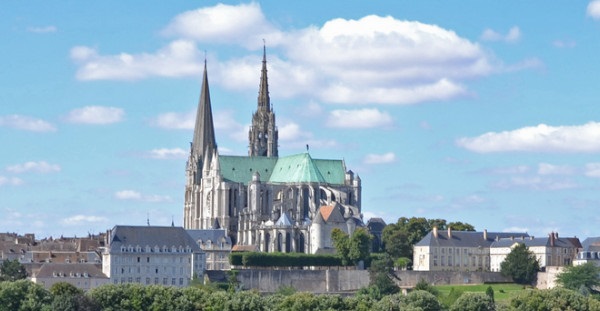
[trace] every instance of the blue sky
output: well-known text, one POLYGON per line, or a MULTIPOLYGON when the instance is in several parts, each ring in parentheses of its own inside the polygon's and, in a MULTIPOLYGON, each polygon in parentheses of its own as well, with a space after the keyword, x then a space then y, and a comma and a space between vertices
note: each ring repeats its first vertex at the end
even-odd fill
POLYGON ((264 38, 267 50, 270 90, 280 136, 280 156, 304 152, 308 143, 312 157, 341 159, 363 180, 363 217, 381 217, 391 223, 401 216, 435 218, 472 223, 478 230, 498 231, 517 230, 541 237, 555 230, 563 236, 597 236, 600 178, 600 109, 598 102, 600 79, 600 1, 477 1, 304 1, 300 2, 126 1, 79 2, 13 1, 0 3, 0 143, 0 231, 53 236, 77 236, 100 232, 119 224, 127 224, 182 225, 185 166, 199 94, 203 61, 207 61, 217 139, 221 154, 247 155, 247 129, 256 106, 264 38))

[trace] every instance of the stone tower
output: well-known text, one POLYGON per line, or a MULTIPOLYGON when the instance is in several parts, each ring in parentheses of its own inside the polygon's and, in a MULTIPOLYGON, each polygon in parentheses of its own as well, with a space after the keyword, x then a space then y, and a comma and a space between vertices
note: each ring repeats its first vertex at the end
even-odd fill
POLYGON ((248 156, 255 156, 278 157, 278 131, 275 122, 275 115, 271 106, 268 87, 266 53, 266 46, 263 49, 263 55, 261 75, 258 98, 258 104, 257 111, 253 113, 252 124, 249 131, 249 147, 248 156))

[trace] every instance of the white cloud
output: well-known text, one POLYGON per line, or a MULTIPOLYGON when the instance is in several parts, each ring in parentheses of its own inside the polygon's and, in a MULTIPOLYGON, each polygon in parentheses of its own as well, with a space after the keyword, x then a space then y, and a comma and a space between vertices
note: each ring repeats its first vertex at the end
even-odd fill
POLYGON ((0 126, 3 126, 16 129, 37 132, 47 132, 56 131, 56 128, 50 123, 46 121, 39 119, 33 118, 28 116, 16 115, 8 115, 6 116, 0 116, 0 126))
POLYGON ((154 149, 147 153, 148 157, 155 159, 185 159, 187 156, 187 152, 184 150, 180 148, 175 148, 171 149, 165 148, 161 148, 157 149, 154 149))
POLYGON ((143 194, 137 191, 131 190, 123 190, 121 191, 117 191, 114 195, 116 199, 123 200, 137 201, 154 203, 169 202, 173 200, 169 196, 153 195, 149 195, 143 194))
POLYGON ((553 41, 552 45, 558 48, 572 48, 576 46, 576 42, 574 40, 570 39, 561 40, 557 39, 558 40, 553 41))
POLYGON ((593 1, 592 1, 588 4, 586 12, 588 16, 592 17, 594 19, 600 19, 600 0, 595 0, 593 1))
POLYGON ((167 35, 180 37, 205 42, 211 42, 235 44, 239 44, 248 47, 260 47, 262 43, 262 39, 266 39, 271 46, 280 39, 282 34, 265 19, 259 4, 254 2, 248 4, 232 5, 218 4, 214 6, 188 11, 180 14, 175 17, 163 31, 167 35))
POLYGON ((496 188, 508 190, 511 189, 524 189, 540 191, 551 191, 573 189, 579 187, 576 183, 570 180, 562 179, 543 178, 542 176, 516 176, 509 179, 500 181, 494 184, 493 187, 496 188))
POLYGON ((44 161, 39 161, 37 162, 31 161, 21 164, 14 165, 6 167, 7 172, 18 173, 32 172, 41 173, 47 173, 58 172, 62 169, 59 165, 55 164, 50 164, 44 161))
POLYGON ((82 46, 75 47, 71 49, 71 58, 81 66, 77 71, 76 77, 81 80, 137 80, 153 76, 170 77, 195 76, 202 72, 203 64, 201 61, 201 54, 193 42, 182 40, 178 40, 172 42, 164 48, 152 54, 145 53, 137 54, 122 53, 117 55, 102 56, 94 49, 88 47, 82 46))
POLYGON ((381 154, 367 154, 363 161, 366 164, 384 164, 391 163, 395 162, 396 158, 395 154, 392 152, 387 152, 389 153, 381 154))
POLYGON ((75 215, 64 219, 60 222, 65 225, 80 225, 86 223, 104 223, 108 222, 108 218, 102 216, 84 215, 78 214, 80 215, 75 215))
POLYGON ((589 177, 598 178, 600 177, 600 163, 589 163, 585 165, 585 172, 584 174, 589 177))
POLYGON ((288 141, 301 139, 312 138, 312 135, 308 132, 302 130, 298 124, 290 121, 291 122, 284 122, 282 126, 278 126, 278 132, 279 136, 278 138, 283 141, 288 141))
POLYGON ((169 112, 161 114, 152 121, 152 124, 158 127, 168 129, 178 129, 193 130, 195 123, 195 112, 184 113, 169 112))
POLYGON ((331 111, 326 122, 326 126, 337 128, 358 128, 365 129, 363 128, 385 127, 390 126, 393 122, 391 115, 388 113, 379 111, 378 109, 361 109, 357 110, 335 110, 331 111))
POLYGON ((51 26, 34 27, 30 27, 27 29, 29 32, 36 33, 53 33, 57 31, 57 28, 54 26, 49 25, 51 26))
POLYGON ((86 107, 75 109, 69 112, 69 113, 66 117, 67 121, 72 123, 95 124, 109 124, 119 122, 123 120, 125 113, 123 109, 114 107, 94 106, 86 106, 86 107))
POLYGON ((539 163, 537 173, 540 175, 570 175, 574 173, 574 168, 570 166, 559 166, 546 163, 539 163))
POLYGON ((521 37, 521 33, 519 27, 513 26, 508 32, 508 33, 504 35, 497 32, 491 29, 485 29, 480 38, 485 41, 501 41, 509 43, 514 43, 518 41, 521 37))
MULTIPOLYGON (((328 21, 321 27, 312 26, 302 29, 284 32, 267 22, 258 4, 253 3, 234 6, 220 4, 179 14, 164 28, 164 33, 179 38, 163 49, 152 53, 100 55, 96 49, 82 46, 71 49, 71 57, 79 66, 77 77, 83 80, 101 79, 134 80, 155 76, 176 77, 200 74, 202 64, 199 52, 193 40, 205 43, 232 44, 254 50, 262 45, 262 38, 266 38, 268 46, 282 52, 282 58, 269 54, 269 76, 271 85, 279 91, 272 96, 286 97, 305 96, 323 102, 357 104, 413 104, 430 101, 441 101, 469 95, 462 81, 490 74, 500 69, 495 60, 477 44, 459 36, 455 32, 433 25, 372 15, 355 20, 335 19, 328 21)), ((211 75, 217 83, 234 90, 255 90, 259 54, 251 57, 232 58, 218 65, 211 75)), ((509 38, 519 37, 517 27, 509 38)))
POLYGON ((583 125, 573 126, 550 126, 543 124, 531 127, 526 127, 511 131, 497 132, 489 132, 474 138, 461 138, 456 141, 457 145, 472 151, 482 153, 515 151, 536 152, 556 152, 579 153, 593 153, 600 152, 600 123, 594 122, 590 122, 583 125))
POLYGON ((509 175, 518 174, 522 174, 526 173, 530 171, 530 167, 525 165, 516 165, 518 166, 503 167, 499 167, 489 170, 490 173, 495 174, 505 175, 505 174, 509 175))
POLYGON ((13 177, 7 177, 0 175, 0 186, 8 185, 11 186, 18 186, 23 184, 23 180, 19 178, 13 177))

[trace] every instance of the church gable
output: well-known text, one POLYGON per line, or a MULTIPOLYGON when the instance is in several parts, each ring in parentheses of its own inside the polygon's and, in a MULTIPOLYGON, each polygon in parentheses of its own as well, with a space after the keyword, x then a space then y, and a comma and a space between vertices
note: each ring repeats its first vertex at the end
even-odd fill
POLYGON ((338 206, 321 206, 318 213, 320 213, 321 216, 323 220, 327 223, 344 223, 346 222, 338 206))

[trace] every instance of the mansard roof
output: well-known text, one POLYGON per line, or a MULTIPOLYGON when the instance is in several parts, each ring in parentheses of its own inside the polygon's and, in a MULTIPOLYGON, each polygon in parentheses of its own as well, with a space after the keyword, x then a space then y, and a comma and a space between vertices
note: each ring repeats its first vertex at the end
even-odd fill
POLYGON ((574 243, 571 238, 555 238, 553 243, 552 238, 548 237, 539 238, 529 237, 520 237, 518 238, 503 238, 499 240, 492 243, 491 247, 493 248, 512 247, 516 243, 523 244, 528 247, 550 247, 573 248, 579 248, 578 243, 574 243), (551 244, 554 243, 554 245, 551 244))
POLYGON ((214 243, 221 241, 223 239, 225 239, 225 243, 232 244, 230 237, 226 235, 226 229, 186 229, 187 233, 191 236, 194 241, 198 241, 200 240, 204 242, 209 240, 214 243))
POLYGON ((251 180, 254 173, 259 172, 261 182, 278 183, 317 183, 339 185, 344 184, 345 180, 345 166, 342 160, 320 159, 314 159, 307 153, 303 153, 284 157, 261 157, 239 156, 219 156, 219 162, 222 176, 225 180, 247 184, 251 180))
POLYGON ((193 252, 200 252, 201 250, 196 242, 183 227, 159 226, 125 226, 117 225, 111 230, 109 243, 111 252, 120 251, 121 246, 139 246, 143 248, 147 246, 153 247, 157 246, 161 247, 165 246, 169 248, 174 247, 190 247, 193 252))
POLYGON ((447 230, 437 230, 437 237, 436 237, 433 229, 420 241, 414 245, 417 246, 444 247, 489 247, 496 239, 500 239, 514 237, 526 237, 530 236, 526 233, 491 232, 459 231, 451 231, 450 237, 447 230))

